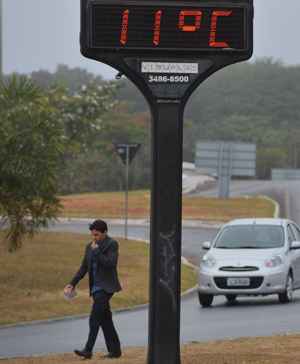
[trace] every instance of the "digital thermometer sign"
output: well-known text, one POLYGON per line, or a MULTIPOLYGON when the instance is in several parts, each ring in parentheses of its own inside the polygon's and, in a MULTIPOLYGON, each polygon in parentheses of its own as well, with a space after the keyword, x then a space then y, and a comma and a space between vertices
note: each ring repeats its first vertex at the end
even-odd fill
POLYGON ((250 7, 245 3, 240 4, 219 2, 191 1, 186 2, 160 1, 116 1, 99 0, 90 2, 86 13, 88 18, 87 26, 89 35, 87 41, 89 48, 106 52, 131 53, 144 51, 158 54, 170 52, 199 54, 210 53, 222 53, 226 52, 245 53, 252 47, 251 40, 252 13, 250 7))
MULTIPOLYGON (((86 57, 111 66, 119 71, 117 79, 124 75, 135 84, 147 100, 152 114, 152 158, 151 221, 150 246, 150 286, 148 364, 180 364, 180 310, 181 260, 182 180, 183 118, 185 106, 190 96, 197 87, 214 73, 227 66, 250 59, 253 51, 253 23, 254 11, 253 0, 81 0, 81 53, 86 57)), ((212 106, 215 101, 212 95, 212 106)))

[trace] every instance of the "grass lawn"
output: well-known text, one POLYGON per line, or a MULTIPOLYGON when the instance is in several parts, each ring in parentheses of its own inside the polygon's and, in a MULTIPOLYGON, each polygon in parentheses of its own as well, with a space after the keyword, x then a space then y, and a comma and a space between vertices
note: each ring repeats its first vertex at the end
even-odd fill
MULTIPOLYGON (((300 335, 291 335, 289 336, 283 336, 264 338, 250 338, 228 341, 221 341, 206 343, 193 343, 182 347, 181 363, 184 364, 300 364, 300 347, 299 343, 300 339, 300 335)), ((1 360, 1 364, 74 364, 83 361, 72 354, 61 355, 20 359, 1 360)), ((125 349, 121 358, 116 360, 105 360, 100 358, 102 354, 98 353, 94 355, 93 359, 89 361, 90 364, 103 363, 134 364, 146 364, 146 349, 125 349)))
MULTIPOLYGON (((253 217, 272 217, 274 213, 274 205, 270 201, 260 197, 248 198, 233 198, 222 200, 223 199, 200 197, 191 197, 183 196, 183 219, 193 219, 211 221, 228 221, 234 218, 253 217)), ((88 217, 86 218, 101 216, 108 218, 122 218, 124 215, 124 193, 120 192, 113 192, 109 193, 92 193, 66 196, 60 197, 64 208, 62 215, 68 217, 88 217)), ((129 218, 148 218, 150 213, 150 193, 147 191, 131 191, 129 194, 129 218)))
MULTIPOLYGON (((12 255, 6 251, 3 241, 0 245, 0 325, 28 321, 45 319, 64 316, 89 313, 90 305, 90 300, 88 292, 88 280, 86 276, 78 285, 78 296, 71 302, 65 300, 63 296, 63 288, 70 280, 79 267, 86 243, 90 240, 89 235, 85 235, 65 233, 40 233, 32 240, 25 241, 23 249, 12 255)), ((148 302, 148 266, 149 246, 140 242, 118 239, 120 247, 119 273, 123 291, 115 295, 112 300, 113 309, 128 307, 148 302)), ((184 291, 196 284, 196 274, 193 269, 183 266, 182 271, 182 290, 184 291)))

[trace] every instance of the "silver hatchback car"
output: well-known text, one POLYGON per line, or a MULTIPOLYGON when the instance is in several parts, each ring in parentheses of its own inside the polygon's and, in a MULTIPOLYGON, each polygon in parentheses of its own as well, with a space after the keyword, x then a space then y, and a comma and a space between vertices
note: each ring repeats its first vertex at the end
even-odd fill
POLYGON ((221 228, 213 242, 205 242, 201 248, 208 250, 201 260, 200 264, 198 290, 199 301, 202 307, 209 307, 212 303, 215 295, 224 295, 230 303, 234 302, 238 296, 252 296, 278 294, 280 303, 286 303, 292 300, 294 290, 300 288, 300 228, 291 220, 275 219, 244 219, 234 220, 226 224, 221 228))

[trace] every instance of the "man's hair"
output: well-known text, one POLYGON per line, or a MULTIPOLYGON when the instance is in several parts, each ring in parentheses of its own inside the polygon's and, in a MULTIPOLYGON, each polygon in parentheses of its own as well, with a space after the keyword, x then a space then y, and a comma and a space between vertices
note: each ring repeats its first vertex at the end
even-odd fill
POLYGON ((107 232, 108 228, 106 222, 102 220, 96 220, 91 224, 89 226, 90 231, 94 230, 101 231, 99 232, 103 233, 107 232))

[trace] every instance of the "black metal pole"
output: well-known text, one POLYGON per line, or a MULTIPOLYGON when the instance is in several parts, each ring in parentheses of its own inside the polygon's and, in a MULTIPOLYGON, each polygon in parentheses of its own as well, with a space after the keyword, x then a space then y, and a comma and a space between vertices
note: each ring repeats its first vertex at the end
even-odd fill
POLYGON ((156 106, 152 105, 152 184, 151 207, 151 221, 150 270, 150 296, 148 364, 180 364, 180 309, 181 243, 182 192, 182 172, 183 104, 178 100, 162 102, 158 101, 156 106))

